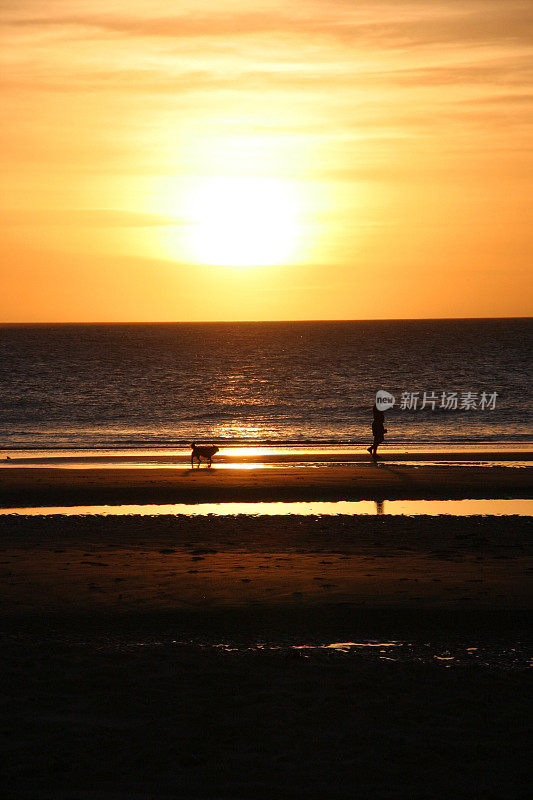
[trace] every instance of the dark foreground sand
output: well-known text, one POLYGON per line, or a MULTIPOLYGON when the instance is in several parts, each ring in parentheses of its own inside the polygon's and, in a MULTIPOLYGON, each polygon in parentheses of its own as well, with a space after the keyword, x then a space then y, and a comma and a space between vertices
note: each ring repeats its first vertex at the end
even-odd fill
POLYGON ((355 608, 466 609, 529 608, 531 598, 528 572, 530 517, 390 517, 386 516, 286 517, 188 517, 184 516, 128 517, 0 517, 0 564, 4 614, 65 613, 117 613, 141 611, 202 611, 237 606, 249 608, 283 604, 312 606, 326 603, 346 603, 355 608))
POLYGON ((524 658, 532 601, 529 579, 532 565, 528 518, 382 517, 187 518, 183 517, 0 518, 0 560, 4 633, 2 639, 2 717, 4 765, 0 779, 8 798, 133 798, 429 798, 524 798, 530 794, 530 671, 524 658), (291 645, 381 641, 384 647, 349 650, 293 650, 291 645))

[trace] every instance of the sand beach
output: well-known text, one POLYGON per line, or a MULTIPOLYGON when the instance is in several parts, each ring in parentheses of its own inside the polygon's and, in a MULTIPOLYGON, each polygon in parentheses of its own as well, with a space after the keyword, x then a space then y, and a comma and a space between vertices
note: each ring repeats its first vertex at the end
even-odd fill
MULTIPOLYGON (((49 798, 323 798, 525 797, 529 779, 525 756, 526 699, 529 688, 528 622, 532 608, 531 573, 533 566, 528 517, 328 516, 19 516, 0 516, 5 754, 8 764, 2 779, 10 796, 49 798)), ((531 468, 436 465, 355 464, 336 467, 261 469, 106 468, 26 468, 14 465, 0 471, 3 509, 16 506, 378 498, 531 497, 531 468)))
POLYGON ((355 463, 348 466, 287 466, 274 469, 252 468, 202 469, 127 466, 115 465, 111 467, 25 467, 14 464, 0 471, 0 507, 119 504, 328 500, 416 498, 428 499, 530 497, 532 490, 531 468, 518 469, 496 466, 422 464, 415 466, 385 461, 373 464, 355 463))

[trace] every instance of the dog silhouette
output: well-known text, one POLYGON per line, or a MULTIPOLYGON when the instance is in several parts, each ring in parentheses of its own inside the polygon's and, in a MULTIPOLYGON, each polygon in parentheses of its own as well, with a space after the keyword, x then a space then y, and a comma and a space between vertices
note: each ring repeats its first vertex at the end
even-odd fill
POLYGON ((192 450, 191 455, 191 468, 193 468, 195 458, 198 462, 198 469, 202 458, 208 461, 208 467, 211 467, 212 463, 212 457, 217 453, 219 449, 217 446, 211 445, 199 446, 194 441, 191 445, 192 450))

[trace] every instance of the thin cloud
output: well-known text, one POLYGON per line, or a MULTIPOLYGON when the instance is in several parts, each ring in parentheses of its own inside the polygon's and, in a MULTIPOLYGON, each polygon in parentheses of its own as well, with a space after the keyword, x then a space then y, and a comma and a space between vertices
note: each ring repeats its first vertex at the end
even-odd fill
POLYGON ((152 37, 177 40, 210 37, 222 38, 272 34, 286 36, 309 36, 334 39, 347 44, 357 42, 381 42, 391 46, 406 46, 415 47, 454 42, 469 43, 512 41, 530 45, 533 32, 533 4, 517 0, 482 0, 467 3, 448 0, 438 3, 422 0, 408 3, 363 3, 356 6, 352 3, 336 2, 324 4, 304 3, 298 6, 298 12, 289 14, 282 10, 224 13, 212 9, 205 13, 191 13, 153 16, 115 13, 97 14, 88 13, 7 17, 6 23, 16 28, 84 29, 86 36, 94 36, 96 32, 137 37, 152 37))
POLYGON ((84 227, 114 227, 128 227, 132 228, 174 226, 183 224, 183 221, 166 216, 146 213, 109 209, 29 209, 3 209, 1 213, 2 224, 12 227, 44 225, 49 226, 62 226, 68 223, 84 227))

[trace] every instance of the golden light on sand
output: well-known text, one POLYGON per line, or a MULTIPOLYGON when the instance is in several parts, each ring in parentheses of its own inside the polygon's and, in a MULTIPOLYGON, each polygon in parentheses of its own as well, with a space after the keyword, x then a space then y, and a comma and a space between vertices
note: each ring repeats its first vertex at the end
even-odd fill
POLYGON ((287 181, 276 178, 240 176, 236 177, 211 177, 198 179, 192 183, 187 201, 186 213, 190 220, 186 242, 187 253, 191 261, 203 264, 246 268, 286 263, 297 254, 299 206, 295 188, 287 181))

